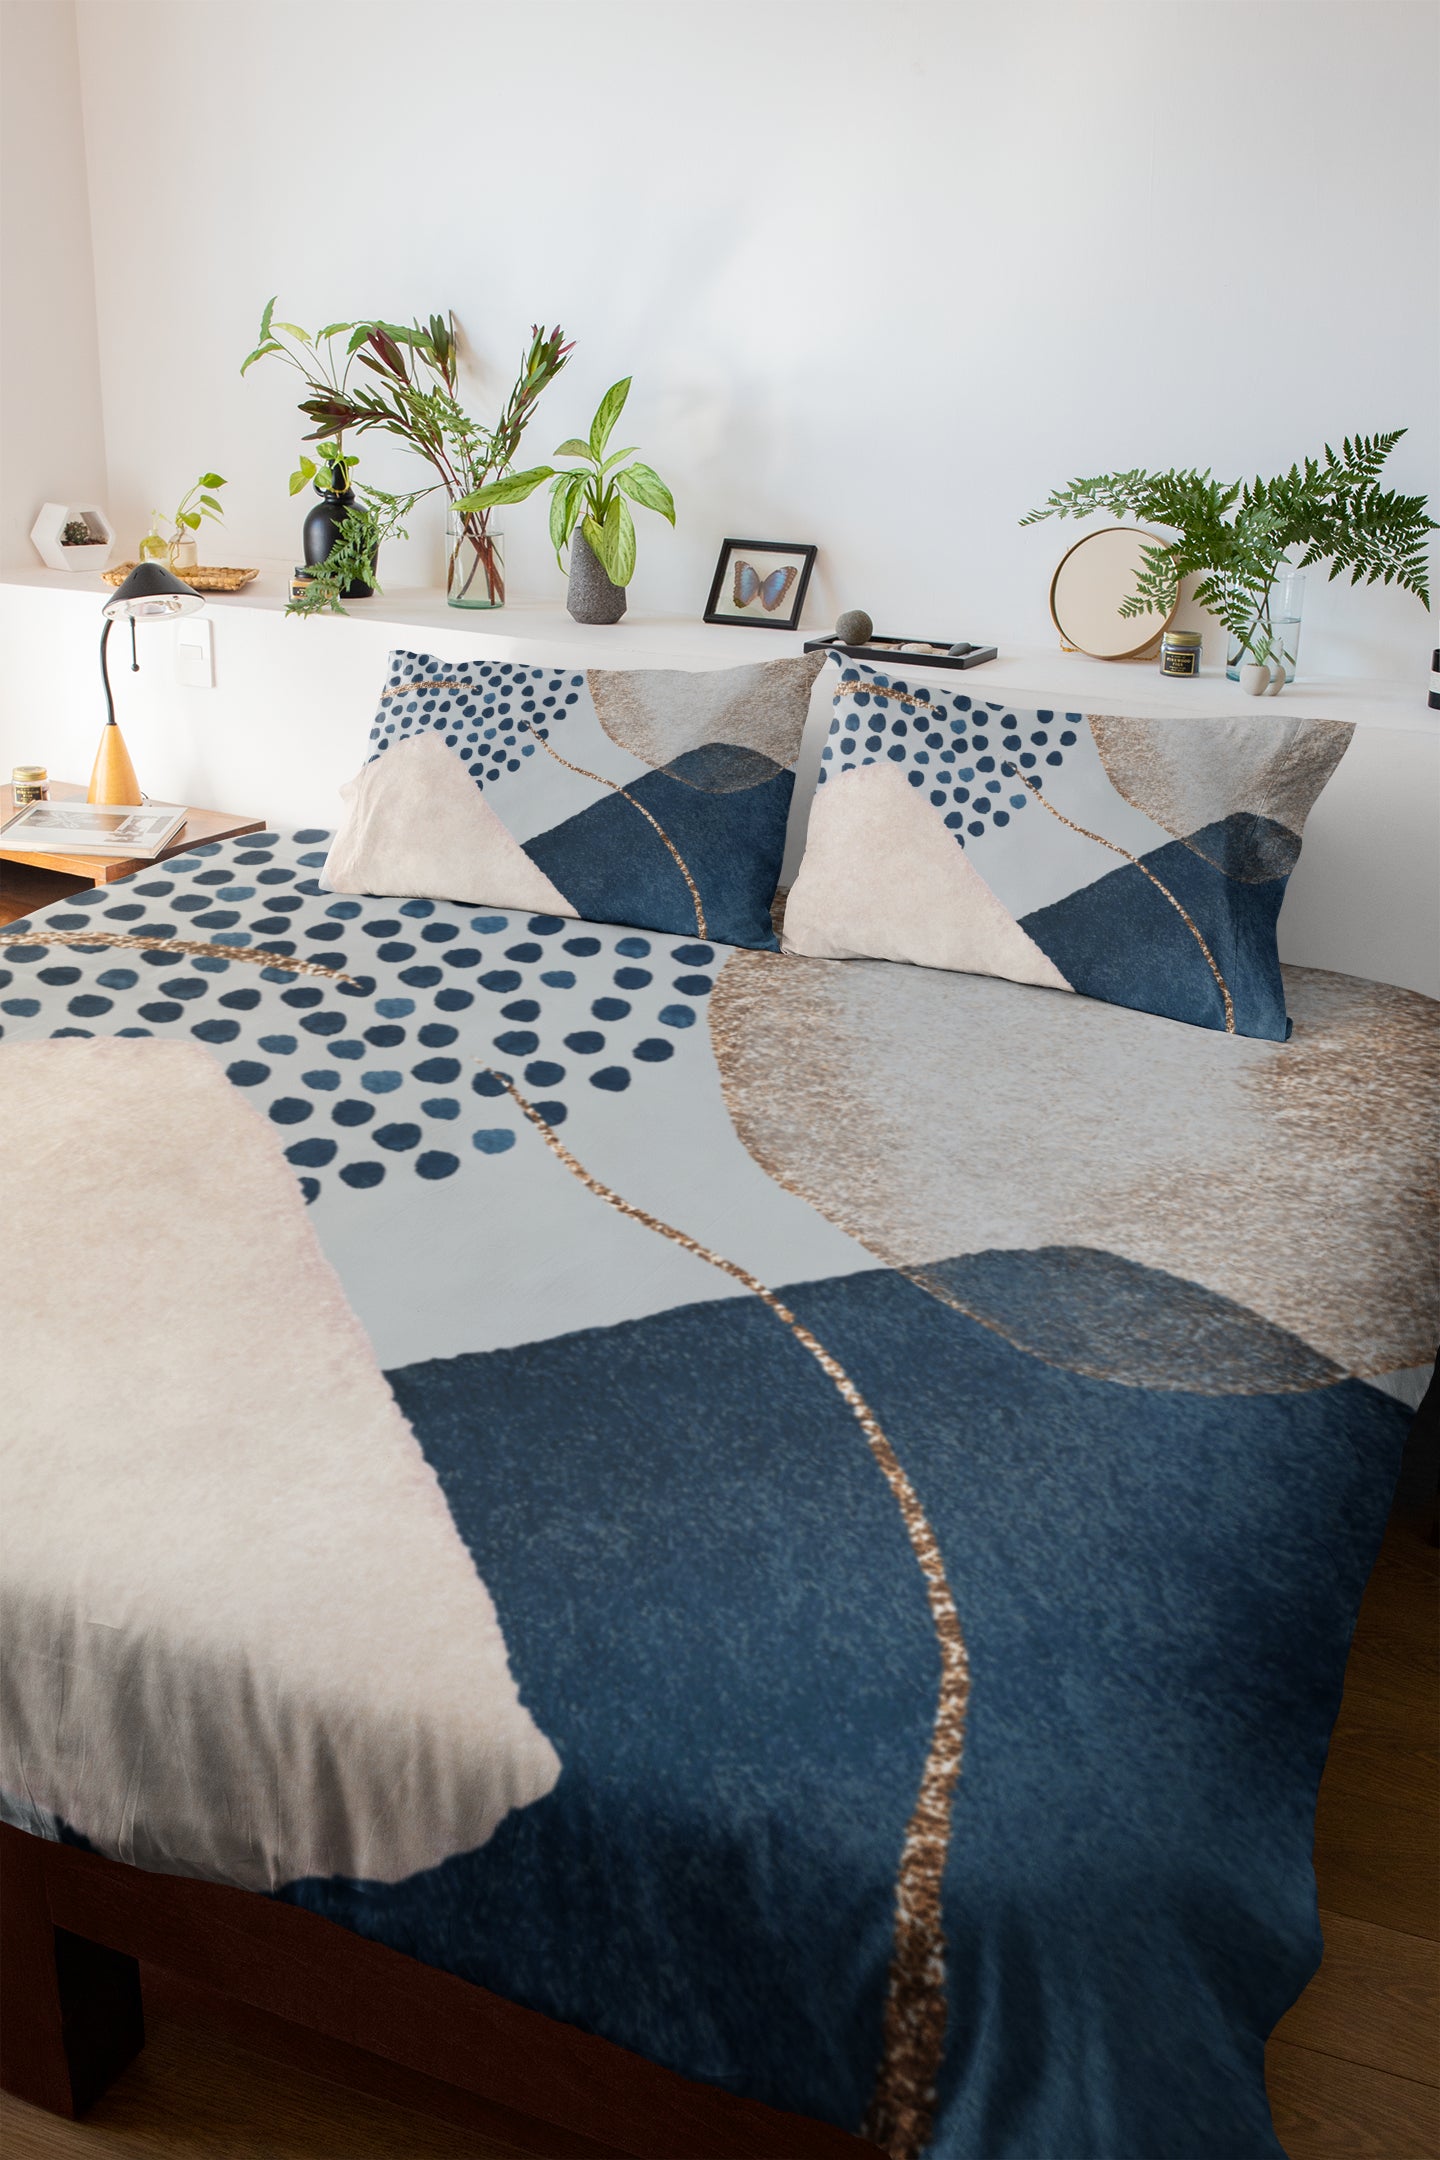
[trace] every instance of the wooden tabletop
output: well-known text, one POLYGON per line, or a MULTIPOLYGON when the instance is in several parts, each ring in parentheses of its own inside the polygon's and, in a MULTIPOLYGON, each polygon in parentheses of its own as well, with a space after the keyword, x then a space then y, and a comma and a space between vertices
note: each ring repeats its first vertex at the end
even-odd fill
MULTIPOLYGON (((189 807, 184 825, 156 855, 136 858, 93 853, 21 852, 0 844, 0 861, 39 870, 47 870, 97 886, 113 882, 192 847, 264 829, 263 818, 189 807)), ((48 791, 51 800, 85 800, 88 791, 83 785, 51 781, 48 791)), ((9 818, 15 807, 13 789, 5 784, 0 787, 0 824, 9 818)))

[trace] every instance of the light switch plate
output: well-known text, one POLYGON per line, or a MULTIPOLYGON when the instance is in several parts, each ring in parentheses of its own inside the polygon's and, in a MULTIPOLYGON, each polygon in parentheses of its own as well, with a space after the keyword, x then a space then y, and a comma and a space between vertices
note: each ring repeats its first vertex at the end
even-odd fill
POLYGON ((197 615, 182 620, 176 627, 176 676, 180 684, 196 687, 214 687, 212 622, 207 616, 197 615))

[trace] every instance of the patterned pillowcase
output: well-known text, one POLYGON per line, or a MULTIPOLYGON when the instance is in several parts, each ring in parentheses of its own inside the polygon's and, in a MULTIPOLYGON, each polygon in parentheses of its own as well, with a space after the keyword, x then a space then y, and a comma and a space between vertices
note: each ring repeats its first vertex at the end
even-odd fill
POLYGON ((428 654, 393 652, 365 767, 343 792, 349 808, 322 877, 336 891, 449 899, 637 926, 751 947, 776 949, 770 914, 782 859, 797 755, 820 655, 811 655, 711 672, 593 670, 484 661, 444 662, 428 654))
POLYGON ((1286 716, 1138 719, 1028 709, 892 679, 863 664, 843 661, 804 856, 785 911, 785 950, 824 957, 882 957, 1047 986, 1233 1033, 1285 1041, 1290 1031, 1276 945, 1276 921, 1309 810, 1350 743, 1351 725, 1286 716))

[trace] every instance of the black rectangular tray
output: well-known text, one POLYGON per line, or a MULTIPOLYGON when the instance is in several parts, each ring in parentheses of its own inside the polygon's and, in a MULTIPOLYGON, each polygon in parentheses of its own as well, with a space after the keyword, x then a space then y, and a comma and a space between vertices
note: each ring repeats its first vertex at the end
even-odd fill
POLYGON ((915 638, 890 638, 865 644, 847 644, 832 635, 806 641, 804 651, 833 651, 877 665, 908 664, 911 668, 967 670, 997 658, 997 647, 972 645, 965 653, 955 654, 943 648, 935 651, 907 652, 901 647, 932 642, 915 638))

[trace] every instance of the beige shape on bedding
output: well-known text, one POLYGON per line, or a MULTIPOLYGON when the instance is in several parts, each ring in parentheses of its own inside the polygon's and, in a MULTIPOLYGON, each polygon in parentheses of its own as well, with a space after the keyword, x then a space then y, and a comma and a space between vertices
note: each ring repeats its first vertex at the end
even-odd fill
MULTIPOLYGON (((1431 1361, 1440 1329, 1436 1173, 1440 1102, 1440 1005, 1416 993, 1308 968, 1283 971, 1295 1032, 1289 1044, 1226 1035, 1080 997, 1055 998, 977 975, 732 952, 707 1002, 712 1039, 734 1128, 761 1168, 889 1265, 916 1273, 941 1260, 991 1251, 1084 1248, 1107 1252, 1209 1290, 1291 1334, 1347 1373, 1376 1378, 1431 1361)), ((1220 1375, 1205 1391, 1229 1391, 1220 1375)))
MULTIPOLYGON (((1311 808, 1350 745, 1354 724, 1286 715, 1255 715, 1164 719, 1091 715, 1088 723, 1106 775, 1121 796, 1173 836, 1193 846, 1192 836, 1238 811, 1273 820, 1299 841, 1311 808)), ((1260 848, 1253 876, 1258 879, 1289 871, 1290 862, 1273 863, 1270 850, 1260 848)))
POLYGON ((19 1045, 0 1054, 4 1130, 25 1140, 0 1152, 0 1209, 13 1250, 27 1256, 8 1284, 6 1373, 0 1415, 0 1787, 28 1814, 48 1810, 114 1858, 263 1891, 309 1875, 397 1881, 486 1842, 508 1811, 540 1799, 559 1777, 558 1757, 519 1699, 496 1611, 429 1467, 308 1224, 304 1202, 272 1131, 197 1045, 116 1039, 19 1045))
POLYGON ((333 891, 448 899, 538 913, 574 916, 577 910, 530 858, 491 807, 465 765, 433 730, 395 741, 340 791, 349 808, 321 873, 321 882, 333 891))
POLYGON ((930 805, 894 769, 874 764, 845 771, 820 786, 811 811, 804 857, 784 909, 784 951, 826 959, 869 957, 908 962, 932 968, 999 976, 1040 987, 1070 990, 1067 980, 1001 903, 930 805))
POLYGON ((589 670, 586 679, 600 724, 612 741, 652 767, 663 767, 685 752, 716 741, 761 752, 783 768, 792 767, 798 756, 810 691, 826 655, 817 653, 705 672, 663 669, 589 670))

